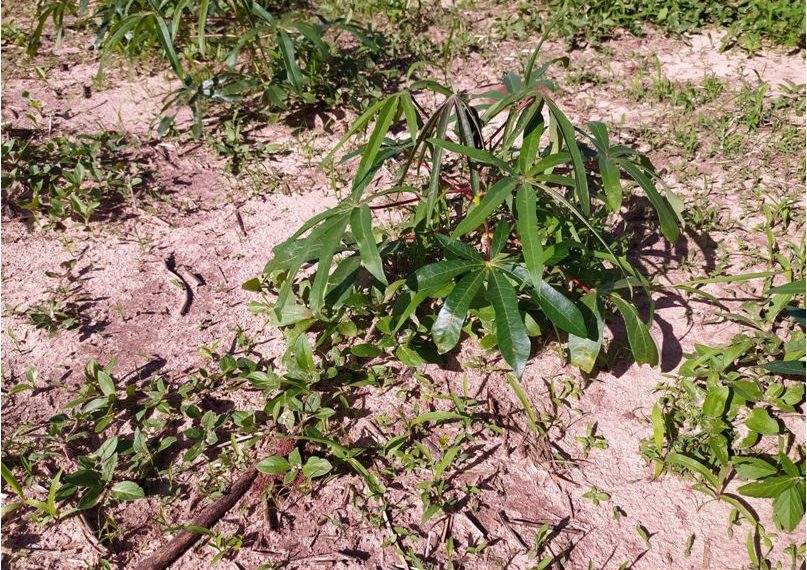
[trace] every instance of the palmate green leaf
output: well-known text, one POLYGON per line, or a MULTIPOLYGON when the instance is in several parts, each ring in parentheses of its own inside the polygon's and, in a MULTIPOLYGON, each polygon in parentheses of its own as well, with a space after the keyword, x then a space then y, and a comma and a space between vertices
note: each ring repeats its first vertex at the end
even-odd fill
POLYGON ((569 332, 568 343, 571 364, 589 374, 593 369, 601 349, 603 336, 604 321, 598 295, 595 291, 587 294, 579 299, 584 308, 581 312, 583 316, 584 323, 588 332, 586 336, 579 336, 569 332))
POLYGON ((616 294, 612 294, 610 297, 625 322, 630 347, 637 364, 648 364, 655 367, 659 362, 659 352, 654 340, 649 331, 648 327, 640 318, 635 308, 616 294))
POLYGON ((352 211, 350 219, 351 229, 358 244, 362 263, 367 270, 377 279, 385 285, 389 284, 388 283, 383 271, 382 261, 376 244, 372 229, 372 216, 368 205, 365 203, 352 211))
POLYGON ((277 44, 281 54, 288 81, 297 92, 301 92, 305 79, 297 63, 296 58, 294 44, 288 33, 281 29, 277 31, 277 44))
POLYGON ((488 273, 487 290, 487 296, 494 309, 495 317, 497 343, 502 356, 515 372, 516 377, 520 379, 523 375, 531 350, 531 344, 523 321, 518 308, 518 302, 515 291, 509 281, 502 272, 491 269, 488 273))
POLYGON ((556 120, 565 144, 567 150, 571 156, 575 185, 575 196, 583 214, 589 216, 591 212, 590 198, 585 166, 582 155, 576 140, 574 127, 551 99, 544 98, 547 106, 554 119, 556 120))
POLYGON ((484 281, 486 276, 485 271, 481 269, 464 276, 447 297, 432 327, 432 336, 440 354, 444 354, 454 348, 459 340, 462 326, 466 318, 470 304, 484 281))
POLYGON ((536 197, 535 190, 523 183, 516 196, 516 210, 517 214, 516 227, 521 243, 522 252, 526 268, 529 273, 533 286, 537 289, 542 279, 544 268, 544 254, 538 227, 536 211, 536 197))
POLYGON ((656 211, 659 217, 662 233, 669 242, 675 243, 680 236, 680 232, 676 215, 669 203, 657 190, 651 180, 642 170, 639 166, 625 159, 619 159, 615 162, 632 177, 646 193, 648 198, 656 211))
POLYGON ((477 229, 490 215, 511 194, 517 180, 512 177, 506 177, 501 179, 488 189, 484 197, 479 204, 472 208, 457 226, 452 233, 452 237, 459 237, 477 229))
POLYGON ((477 261, 466 260, 462 259, 455 259, 433 263, 419 269, 407 280, 407 284, 411 290, 419 292, 429 292, 444 285, 450 280, 476 267, 481 267, 481 263, 477 261))

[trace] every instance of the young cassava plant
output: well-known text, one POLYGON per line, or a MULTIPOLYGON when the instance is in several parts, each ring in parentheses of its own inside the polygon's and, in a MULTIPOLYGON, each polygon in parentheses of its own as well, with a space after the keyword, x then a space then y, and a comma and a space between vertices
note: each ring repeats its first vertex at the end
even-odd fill
POLYGON ((536 67, 537 50, 527 62, 523 78, 508 72, 500 89, 477 95, 454 91, 431 80, 416 81, 409 89, 379 100, 359 117, 326 159, 327 164, 346 142, 375 122, 367 141, 343 159, 361 157, 347 197, 338 205, 311 218, 287 240, 275 248, 262 276, 245 283, 246 289, 276 293, 275 301, 253 304, 253 308, 269 315, 272 323, 300 332, 315 326, 325 331, 319 343, 338 341, 345 322, 374 323, 375 345, 354 346, 357 356, 376 356, 386 349, 411 366, 453 350, 464 331, 487 348, 496 347, 519 378, 531 354, 531 337, 546 331, 568 336, 571 363, 590 372, 601 349, 606 308, 614 308, 624 319, 633 356, 638 363, 658 364, 658 349, 631 299, 641 290, 647 291, 647 281, 605 237, 610 218, 620 211, 629 186, 639 187, 658 215, 662 234, 672 243, 679 237, 679 216, 672 193, 658 191, 659 176, 647 159, 627 147, 612 144, 603 123, 590 122, 585 130, 575 128, 552 97, 555 85, 544 76, 551 62, 536 67), (431 113, 418 99, 443 99, 431 113), (393 182, 383 184, 382 168, 395 176, 393 182))

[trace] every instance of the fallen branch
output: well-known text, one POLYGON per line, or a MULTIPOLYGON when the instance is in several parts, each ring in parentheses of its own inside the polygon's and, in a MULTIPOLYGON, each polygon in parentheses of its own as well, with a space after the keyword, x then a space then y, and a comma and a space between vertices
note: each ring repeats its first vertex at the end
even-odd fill
POLYGON ((184 291, 184 301, 180 309, 179 314, 183 316, 188 313, 193 298, 193 294, 189 285, 183 277, 178 272, 174 255, 173 253, 164 260, 164 266, 169 275, 175 279, 178 284, 184 291))
MULTIPOLYGON (((258 473, 254 466, 240 476, 230 488, 229 491, 212 504, 202 510, 188 525, 208 529, 212 527, 250 488, 258 473)), ((183 531, 150 556, 135 566, 135 570, 162 570, 166 568, 188 550, 202 535, 196 532, 188 531, 183 531)))

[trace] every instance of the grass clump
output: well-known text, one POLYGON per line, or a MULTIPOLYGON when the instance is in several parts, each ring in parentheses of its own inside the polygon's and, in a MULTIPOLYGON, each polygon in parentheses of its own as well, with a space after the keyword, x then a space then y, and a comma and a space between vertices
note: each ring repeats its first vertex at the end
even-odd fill
POLYGON ((757 51, 765 44, 780 45, 789 48, 802 48, 805 40, 805 4, 797 0, 733 0, 726 2, 703 2, 696 0, 630 0, 622 2, 613 2, 606 0, 550 0, 537 8, 528 2, 520 3, 517 15, 502 18, 497 26, 526 33, 536 31, 543 33, 547 31, 546 23, 559 13, 565 14, 554 22, 554 34, 569 40, 573 45, 598 44, 613 37, 618 30, 623 29, 637 36, 643 35, 643 25, 648 24, 655 25, 666 32, 675 34, 694 33, 711 26, 724 28, 728 31, 722 42, 722 50, 736 45, 752 53, 757 51))

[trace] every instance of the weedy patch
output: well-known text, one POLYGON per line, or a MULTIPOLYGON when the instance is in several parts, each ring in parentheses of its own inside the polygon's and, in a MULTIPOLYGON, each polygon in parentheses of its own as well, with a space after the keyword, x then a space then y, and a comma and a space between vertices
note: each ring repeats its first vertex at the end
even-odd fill
POLYGON ((772 545, 770 539, 758 540, 767 535, 759 518, 740 497, 762 497, 771 498, 776 528, 793 531, 804 516, 805 492, 805 452, 803 442, 799 443, 786 417, 795 413, 805 400, 805 365, 804 308, 792 305, 794 298, 804 298, 804 279, 770 289, 768 300, 746 304, 743 313, 723 315, 728 319, 742 324, 745 330, 726 344, 717 346, 696 345, 694 354, 688 355, 678 373, 679 380, 676 384, 659 386, 664 395, 652 409, 653 438, 644 442, 642 453, 656 464, 656 476, 667 470, 699 479, 695 488, 732 506, 732 517, 742 516, 751 526, 748 539, 749 556, 760 567, 769 568, 765 559, 772 545), (734 476, 744 483, 735 490, 727 487, 734 476))
POLYGON ((136 204, 136 195, 144 191, 151 172, 147 165, 133 157, 132 143, 125 135, 109 131, 102 133, 44 138, 34 132, 7 136, 2 145, 2 183, 3 201, 28 214, 45 229, 62 228, 65 220, 72 219, 86 225, 93 219, 112 216, 127 202, 136 204))
POLYGON ((105 1, 93 6, 91 14, 87 3, 73 0, 59 0, 39 4, 38 22, 30 37, 28 51, 33 56, 39 49, 46 24, 51 23, 55 31, 55 44, 59 45, 69 20, 73 26, 91 26, 97 34, 95 46, 101 53, 99 74, 116 52, 128 58, 138 58, 154 54, 164 59, 182 85, 166 98, 163 117, 156 132, 161 136, 170 130, 180 109, 189 108, 193 114, 192 134, 200 137, 207 106, 218 104, 235 104, 269 112, 280 111, 296 105, 351 103, 359 106, 366 95, 397 74, 395 70, 384 71, 375 64, 385 55, 383 39, 371 29, 340 18, 328 21, 320 15, 315 22, 290 8, 280 9, 274 14, 256 2, 212 2, 208 0, 157 3, 144 0, 132 2, 105 1))
POLYGON ((753 53, 760 50, 766 43, 796 48, 804 46, 805 8, 803 3, 793 0, 779 0, 768 2, 690 2, 686 0, 659 0, 651 2, 587 2, 579 0, 552 0, 536 8, 526 2, 520 4, 516 15, 504 18, 501 25, 506 25, 506 31, 527 29, 544 35, 549 31, 568 40, 574 47, 589 44, 596 46, 613 37, 619 29, 642 37, 646 24, 656 26, 667 32, 675 34, 694 33, 711 26, 725 27, 727 32, 721 43, 720 50, 736 46, 753 53))

